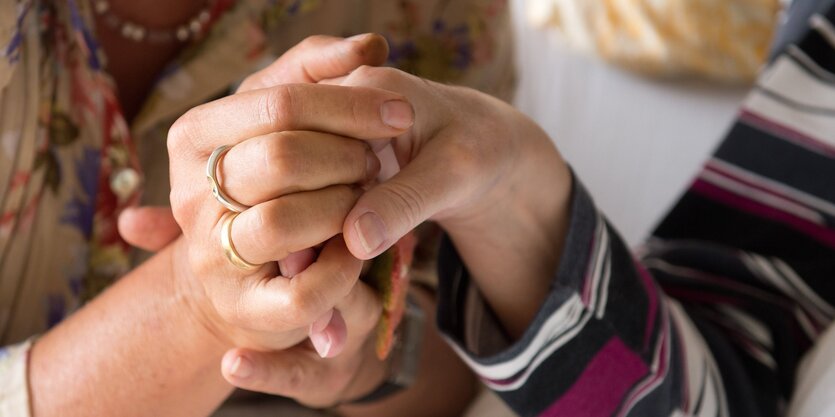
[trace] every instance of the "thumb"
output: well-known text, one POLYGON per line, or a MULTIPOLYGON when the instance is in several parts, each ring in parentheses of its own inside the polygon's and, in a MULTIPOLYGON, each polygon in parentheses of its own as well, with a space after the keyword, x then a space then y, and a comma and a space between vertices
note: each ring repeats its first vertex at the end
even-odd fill
POLYGON ((417 158, 411 161, 390 179, 375 186, 362 195, 347 217, 343 226, 343 234, 347 247, 354 256, 360 259, 371 259, 388 249, 406 234, 423 222, 439 214, 447 208, 452 207, 467 193, 468 182, 459 173, 464 171, 454 165, 450 153, 439 152, 434 149, 438 143, 428 143, 417 158))
POLYGON ((170 207, 156 207, 144 207, 128 208, 122 212, 118 219, 118 229, 121 236, 130 244, 144 250, 153 252, 161 249, 181 234, 181 230, 174 218, 170 207))

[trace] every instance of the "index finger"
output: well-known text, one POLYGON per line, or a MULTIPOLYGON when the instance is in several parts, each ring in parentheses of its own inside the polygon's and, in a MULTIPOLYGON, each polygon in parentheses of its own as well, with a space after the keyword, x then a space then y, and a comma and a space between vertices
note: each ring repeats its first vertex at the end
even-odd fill
POLYGON ((202 162, 213 149, 223 145, 236 144, 246 139, 274 132, 293 130, 308 130, 336 134, 361 139, 379 139, 388 138, 402 134, 414 124, 414 111, 411 104, 401 95, 390 91, 375 88, 309 84, 287 84, 235 94, 191 109, 178 119, 169 130, 168 143, 170 154, 184 157, 191 155, 202 162))
POLYGON ((378 34, 368 33, 345 39, 322 35, 310 36, 286 52, 270 65, 246 78, 241 84, 237 93, 288 83, 315 83, 323 80, 347 75, 353 70, 363 65, 377 66, 384 63, 388 55, 388 45, 384 37, 378 34))

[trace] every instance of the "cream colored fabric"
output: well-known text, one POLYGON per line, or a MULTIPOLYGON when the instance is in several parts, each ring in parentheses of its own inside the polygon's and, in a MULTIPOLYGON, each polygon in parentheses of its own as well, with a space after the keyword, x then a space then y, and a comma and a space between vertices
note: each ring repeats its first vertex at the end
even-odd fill
POLYGON ((752 81, 758 70, 765 61, 781 8, 780 0, 530 0, 527 12, 529 19, 536 25, 557 29, 571 46, 596 54, 606 60, 642 73, 667 76, 696 75, 727 81, 752 81))
POLYGON ((465 414, 464 417, 513 417, 517 415, 493 392, 483 387, 482 389, 465 414))
POLYGON ((830 326, 822 336, 816 341, 814 346, 805 356, 798 369, 797 376, 797 385, 786 415, 790 417, 831 417, 835 415, 835 370, 835 326, 830 326))
POLYGON ((29 399, 26 375, 26 370, 27 356, 32 342, 28 341, 17 345, 0 348, 0 384, 0 416, 19 416, 24 417, 29 415, 29 399))

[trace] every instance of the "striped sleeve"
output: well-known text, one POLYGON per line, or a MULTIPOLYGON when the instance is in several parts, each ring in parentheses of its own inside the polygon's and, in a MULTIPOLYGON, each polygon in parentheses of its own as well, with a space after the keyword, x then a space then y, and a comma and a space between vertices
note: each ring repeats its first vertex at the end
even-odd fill
POLYGON ((799 362, 835 317, 835 186, 835 7, 831 1, 798 0, 792 3, 812 12, 800 18, 790 13, 788 21, 805 26, 780 45, 744 103, 735 124, 688 189, 653 234, 636 261, 593 204, 585 190, 576 181, 566 247, 545 303, 522 339, 490 336, 502 332, 450 245, 442 260, 439 324, 461 356, 513 409, 523 416, 783 416, 794 393, 799 362))
POLYGON ((748 379, 761 410, 759 415, 776 416, 794 394, 798 364, 809 347, 817 340, 835 316, 835 237, 835 140, 835 24, 835 10, 824 2, 800 1, 807 14, 789 17, 797 24, 789 41, 780 43, 774 57, 743 104, 736 123, 679 202, 657 229, 645 260, 665 292, 679 301, 689 313, 714 331, 705 338, 727 345, 732 354, 719 357, 720 365, 737 364, 748 379))
POLYGON ((715 361, 695 325, 679 305, 663 295, 647 270, 634 259, 619 236, 598 212, 583 186, 575 181, 569 230, 563 255, 548 296, 531 325, 520 340, 513 342, 494 336, 502 331, 468 278, 466 270, 448 241, 442 251, 438 323, 455 349, 491 389, 495 391, 519 414, 525 416, 666 416, 671 415, 722 416, 728 415, 722 382, 715 361))

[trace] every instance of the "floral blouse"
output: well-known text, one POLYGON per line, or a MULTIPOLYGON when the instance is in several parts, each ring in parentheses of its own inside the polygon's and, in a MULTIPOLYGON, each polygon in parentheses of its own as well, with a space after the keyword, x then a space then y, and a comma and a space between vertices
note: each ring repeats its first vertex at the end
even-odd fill
POLYGON ((428 78, 471 86, 509 100, 514 85, 507 0, 221 0, 213 4, 224 9, 204 39, 186 49, 162 75, 132 125, 126 124, 103 52, 97 44, 90 1, 7 0, 0 2, 0 347, 0 379, 0 415, 28 416, 26 358, 32 337, 49 329, 135 266, 135 254, 117 232, 117 217, 124 208, 138 204, 168 204, 168 161, 165 143, 168 126, 187 109, 226 93, 245 76, 263 66, 303 38, 313 34, 347 35, 372 31, 384 34, 391 44, 391 65, 428 78))

